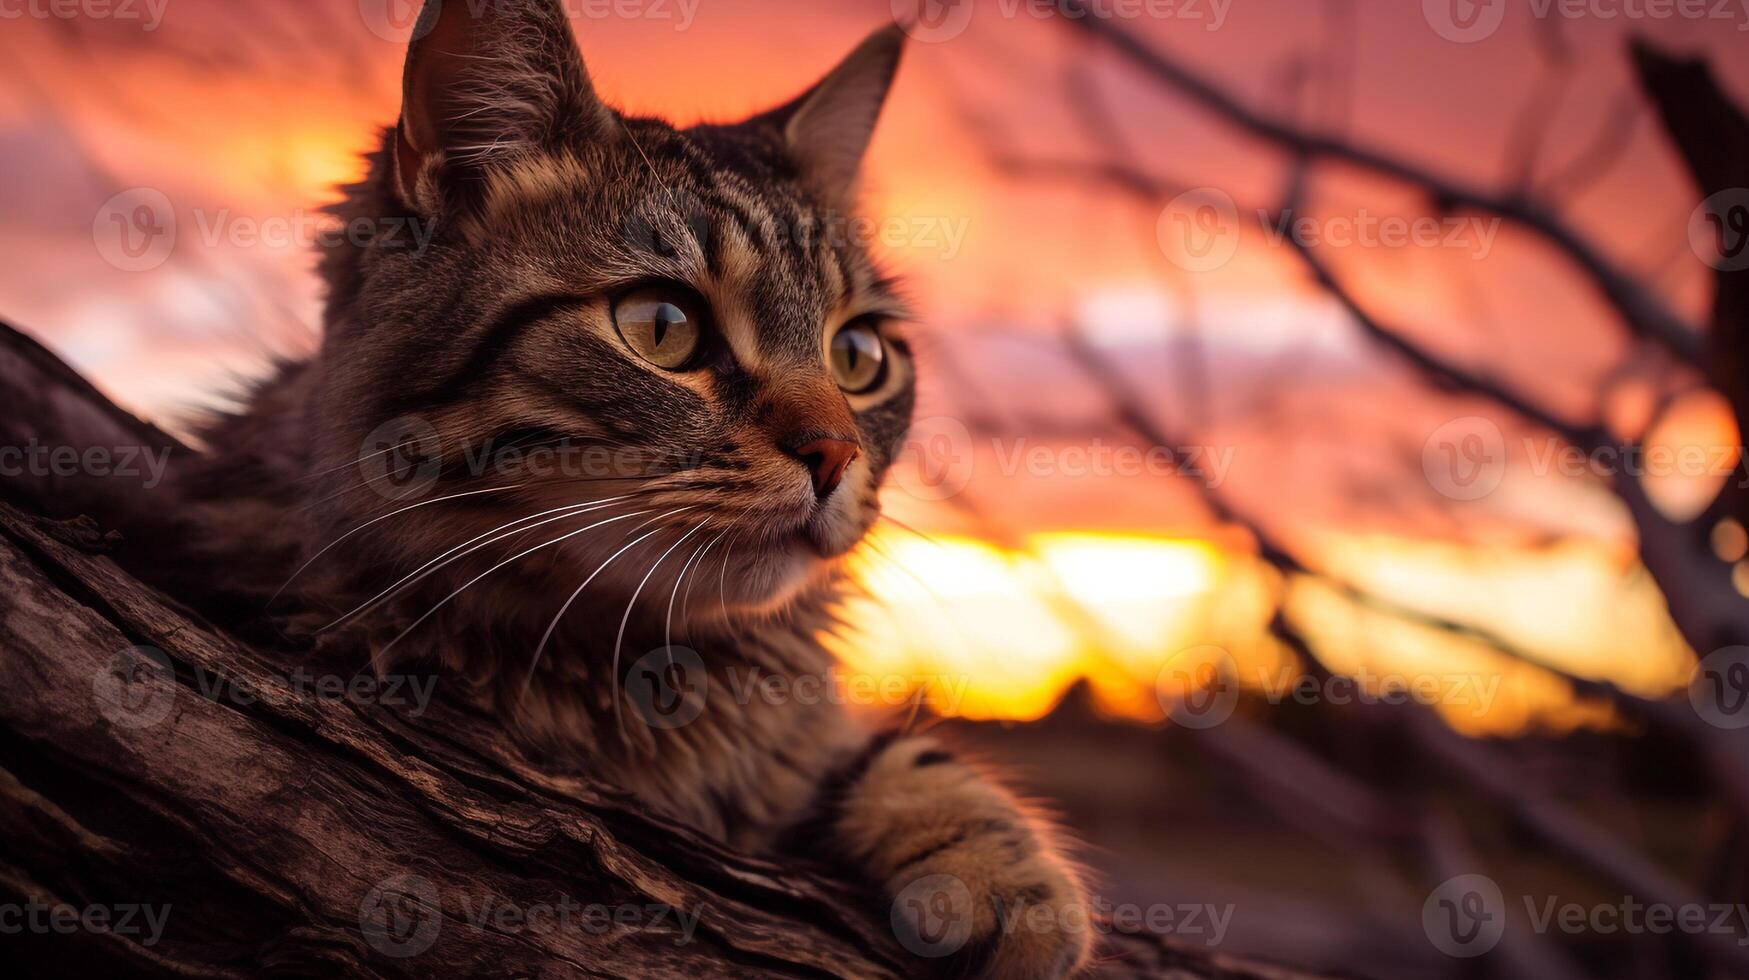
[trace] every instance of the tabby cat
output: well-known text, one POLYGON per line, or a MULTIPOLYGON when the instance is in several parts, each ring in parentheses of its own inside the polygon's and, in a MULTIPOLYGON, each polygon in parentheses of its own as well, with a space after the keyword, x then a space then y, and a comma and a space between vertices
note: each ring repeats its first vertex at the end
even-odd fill
POLYGON ((435 661, 491 707, 519 742, 631 792, 651 807, 742 848, 802 847, 856 869, 886 893, 912 948, 940 940, 924 917, 959 896, 972 929, 951 951, 960 972, 1007 978, 1066 977, 1087 963, 1091 936, 1082 881, 1047 827, 1012 794, 926 737, 865 732, 831 699, 736 697, 750 673, 783 681, 828 676, 833 666, 819 639, 844 588, 839 561, 878 519, 877 489, 901 444, 913 410, 914 372, 900 296, 847 230, 857 169, 900 59, 903 31, 879 30, 800 98, 736 124, 688 127, 623 115, 597 99, 559 0, 428 0, 406 59, 403 112, 336 213, 375 234, 328 247, 321 262, 329 293, 320 353, 283 371, 204 435, 210 450, 187 485, 202 513, 200 539, 214 556, 246 547, 263 578, 229 582, 240 594, 271 593, 299 565, 291 591, 371 649, 379 670, 415 657, 435 661), (468 450, 483 446, 607 450, 586 466, 536 466, 537 452, 483 466, 468 450))

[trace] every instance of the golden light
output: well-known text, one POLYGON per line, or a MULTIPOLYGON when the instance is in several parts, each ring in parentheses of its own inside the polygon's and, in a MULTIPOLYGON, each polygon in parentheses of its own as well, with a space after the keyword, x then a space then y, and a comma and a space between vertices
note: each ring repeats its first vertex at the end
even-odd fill
MULTIPOLYGON (((1075 682, 1087 682, 1096 708, 1115 717, 1158 723, 1175 696, 1161 686, 1172 665, 1196 651, 1220 650, 1223 665, 1251 695, 1277 704, 1295 700, 1300 667, 1267 633, 1281 584, 1251 556, 1228 553, 1207 539, 1061 530, 1028 536, 1010 548, 962 535, 909 536, 882 530, 855 559, 854 574, 868 594, 847 606, 848 631, 835 642, 849 672, 885 686, 896 677, 940 715, 1028 721, 1049 712, 1075 682)), ((1472 547, 1373 536, 1325 541, 1327 566, 1376 595, 1435 616, 1473 622, 1506 636, 1541 661, 1655 696, 1682 688, 1694 660, 1670 625, 1655 590, 1641 576, 1623 575, 1620 560, 1600 546, 1585 545, 1480 554, 1472 547)), ((1500 734, 1612 724, 1608 710, 1576 699, 1564 680, 1472 640, 1365 605, 1325 581, 1299 578, 1286 585, 1284 611, 1355 697, 1407 691, 1435 707, 1453 727, 1470 734, 1500 734)))

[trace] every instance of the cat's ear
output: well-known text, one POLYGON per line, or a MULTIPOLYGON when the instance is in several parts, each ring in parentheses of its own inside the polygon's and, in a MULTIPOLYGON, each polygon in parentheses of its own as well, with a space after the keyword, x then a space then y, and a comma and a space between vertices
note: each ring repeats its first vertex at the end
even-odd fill
POLYGON ((873 33, 823 79, 801 97, 767 115, 782 126, 785 141, 805 178, 832 201, 844 201, 848 198, 898 66, 906 36, 896 24, 873 33))
POLYGON ((449 194, 457 187, 434 188, 421 183, 428 179, 451 185, 477 183, 485 167, 528 151, 556 145, 568 137, 600 135, 612 126, 612 111, 597 99, 559 0, 427 0, 416 23, 405 68, 402 114, 396 131, 395 186, 405 204, 418 209, 437 203, 430 193, 449 194))

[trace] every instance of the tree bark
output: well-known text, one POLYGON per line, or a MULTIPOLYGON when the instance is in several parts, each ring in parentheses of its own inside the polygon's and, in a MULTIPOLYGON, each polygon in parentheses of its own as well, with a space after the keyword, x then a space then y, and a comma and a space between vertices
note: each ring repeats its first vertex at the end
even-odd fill
MULTIPOLYGON (((311 673, 353 679, 362 663, 326 663, 309 653, 245 645, 131 576, 104 554, 113 540, 91 518, 53 519, 101 499, 103 487, 25 472, 0 478, 0 644, 0 907, 22 908, 22 930, 6 937, 10 961, 49 975, 321 976, 902 977, 929 972, 893 938, 884 901, 827 870, 743 855, 646 813, 633 801, 587 779, 546 772, 516 753, 484 714, 438 698, 418 711, 387 697, 333 697, 289 681, 311 673), (108 922, 71 923, 56 907, 101 908, 108 922)), ((119 410, 35 343, 0 324, 0 398, 22 410, 0 423, 6 445, 180 448, 171 437, 119 410)), ((1292 978, 1307 974, 1243 961, 1162 937, 1104 929, 1098 977, 1292 978)), ((121 480, 106 491, 150 499, 150 491, 121 480)))

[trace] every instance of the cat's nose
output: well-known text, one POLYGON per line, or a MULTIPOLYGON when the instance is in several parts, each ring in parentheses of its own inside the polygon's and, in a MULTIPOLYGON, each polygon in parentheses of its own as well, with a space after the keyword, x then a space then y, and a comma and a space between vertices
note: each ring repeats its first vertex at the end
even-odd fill
POLYGON ((786 450, 809 468, 816 497, 823 500, 832 494, 841 482, 845 471, 860 453, 860 445, 855 441, 829 437, 812 439, 798 445, 785 445, 786 450))

